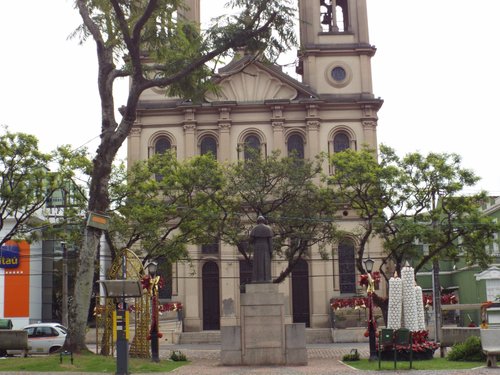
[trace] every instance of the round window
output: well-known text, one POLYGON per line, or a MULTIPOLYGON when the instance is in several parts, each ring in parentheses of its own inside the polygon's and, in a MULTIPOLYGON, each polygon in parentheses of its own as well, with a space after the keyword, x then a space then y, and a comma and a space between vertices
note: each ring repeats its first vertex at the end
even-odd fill
POLYGON ((347 76, 347 74, 344 68, 339 66, 335 66, 331 71, 331 75, 334 80, 338 82, 341 82, 345 80, 347 76))

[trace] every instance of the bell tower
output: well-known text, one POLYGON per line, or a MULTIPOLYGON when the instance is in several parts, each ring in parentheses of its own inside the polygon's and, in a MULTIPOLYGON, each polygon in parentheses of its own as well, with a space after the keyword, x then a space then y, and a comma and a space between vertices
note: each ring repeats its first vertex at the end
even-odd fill
POLYGON ((366 0, 299 0, 300 41, 299 64, 296 71, 302 75, 303 81, 320 94, 360 95, 364 98, 373 98, 370 58, 375 54, 376 49, 369 42, 366 0))
POLYGON ((187 20, 196 23, 198 26, 200 23, 200 0, 184 0, 184 4, 185 8, 183 9, 179 9, 179 15, 183 18, 187 20))

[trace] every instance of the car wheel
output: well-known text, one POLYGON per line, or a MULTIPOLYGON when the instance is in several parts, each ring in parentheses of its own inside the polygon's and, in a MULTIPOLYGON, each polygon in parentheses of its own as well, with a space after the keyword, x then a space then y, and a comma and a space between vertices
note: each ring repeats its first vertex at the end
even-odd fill
POLYGON ((60 346, 54 346, 56 347, 51 347, 49 351, 49 354, 53 354, 58 352, 62 349, 61 348, 60 346))

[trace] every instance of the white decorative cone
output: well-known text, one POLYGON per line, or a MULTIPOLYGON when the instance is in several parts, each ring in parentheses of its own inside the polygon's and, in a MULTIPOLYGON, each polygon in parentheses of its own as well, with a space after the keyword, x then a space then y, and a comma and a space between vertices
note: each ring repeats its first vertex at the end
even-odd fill
POLYGON ((417 314, 416 299, 415 294, 414 271, 412 267, 407 266, 403 267, 401 272, 402 286, 403 305, 404 319, 404 327, 408 328, 411 332, 418 331, 417 314))
POLYGON ((391 277, 389 281, 389 289, 388 312, 388 317, 387 328, 395 330, 401 328, 402 301, 402 280, 397 277, 391 277))
POLYGON ((416 301, 415 299, 417 310, 417 322, 418 330, 425 330, 425 317, 423 301, 423 294, 422 289, 419 285, 415 286, 415 295, 416 301))

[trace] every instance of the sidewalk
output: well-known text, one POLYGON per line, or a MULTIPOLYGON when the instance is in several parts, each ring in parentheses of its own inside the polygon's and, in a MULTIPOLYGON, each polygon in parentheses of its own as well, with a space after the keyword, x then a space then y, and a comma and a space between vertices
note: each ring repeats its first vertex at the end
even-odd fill
MULTIPOLYGON (((195 344, 183 345, 160 344, 160 360, 167 360, 172 350, 179 350, 187 356, 190 364, 179 368, 170 373, 154 373, 158 375, 172 374, 177 375, 333 375, 346 374, 399 375, 403 374, 428 375, 500 375, 500 370, 483 367, 471 370, 411 371, 407 370, 399 371, 359 371, 340 362, 343 355, 348 353, 353 349, 357 349, 361 356, 367 358, 369 352, 367 343, 334 343, 330 344, 307 344, 308 358, 308 366, 221 366, 220 361, 220 345, 195 344)), ((49 374, 47 373, 19 372, 11 373, 0 371, 0 375, 20 375, 49 374)), ((99 373, 72 373, 66 374, 75 375, 99 375, 99 373)), ((147 375, 145 374, 137 374, 133 375, 147 375)))

